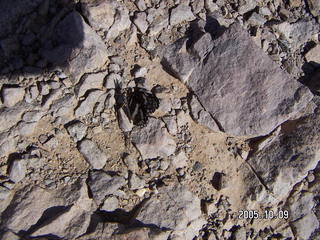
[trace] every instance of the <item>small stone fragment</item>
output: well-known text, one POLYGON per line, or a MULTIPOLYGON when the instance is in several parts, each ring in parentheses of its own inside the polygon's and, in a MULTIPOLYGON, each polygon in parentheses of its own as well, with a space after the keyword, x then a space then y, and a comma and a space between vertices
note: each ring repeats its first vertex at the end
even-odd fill
POLYGON ((87 130, 87 126, 81 122, 79 121, 75 121, 77 122, 73 122, 69 125, 68 123, 67 128, 68 132, 75 142, 81 141, 86 135, 87 130))
POLYGON ((4 86, 2 89, 1 94, 4 105, 8 107, 11 107, 15 105, 24 99, 25 91, 23 88, 19 87, 8 86, 4 86))
POLYGON ((103 207, 102 205, 101 209, 102 210, 106 211, 111 212, 115 210, 119 207, 119 202, 117 198, 113 196, 109 197, 104 201, 103 207))
POLYGON ((10 179, 16 183, 20 182, 26 175, 27 167, 27 165, 26 160, 22 159, 15 159, 11 164, 9 168, 9 175, 10 179))
POLYGON ((131 174, 129 181, 129 185, 130 189, 135 190, 143 188, 145 185, 145 181, 135 174, 131 174))
POLYGON ((102 203, 102 202, 107 195, 111 195, 113 194, 120 188, 126 184, 126 182, 124 178, 119 176, 111 176, 105 172, 100 170, 98 171, 94 171, 90 173, 90 176, 88 182, 89 187, 92 193, 94 199, 98 204, 102 203))
POLYGON ((145 12, 138 12, 140 13, 136 13, 134 18, 133 21, 136 26, 140 32, 144 34, 147 31, 148 27, 147 17, 145 12))
POLYGON ((302 239, 310 239, 311 234, 319 227, 319 222, 317 218, 313 212, 310 213, 302 218, 292 223, 292 225, 297 235, 295 235, 299 237, 302 239))
POLYGON ((307 61, 309 62, 313 62, 317 64, 320 64, 320 44, 317 45, 313 48, 307 52, 305 56, 307 61))
POLYGON ((191 21, 195 19, 195 17, 192 12, 190 6, 180 5, 179 5, 171 10, 170 19, 170 25, 173 26, 181 23, 184 21, 191 21))
POLYGON ((84 139, 79 143, 78 148, 80 152, 88 162, 94 169, 100 169, 104 167, 108 159, 107 155, 96 145, 96 143, 88 139, 84 139))

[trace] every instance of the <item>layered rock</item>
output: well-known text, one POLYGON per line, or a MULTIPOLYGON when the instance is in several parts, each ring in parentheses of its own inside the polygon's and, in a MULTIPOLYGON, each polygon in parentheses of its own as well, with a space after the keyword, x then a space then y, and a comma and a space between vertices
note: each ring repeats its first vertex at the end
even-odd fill
POLYGON ((183 81, 196 94, 202 105, 218 123, 225 132, 234 135, 256 136, 268 134, 280 124, 298 114, 313 97, 308 89, 293 79, 275 63, 260 49, 254 43, 247 33, 238 24, 234 24, 215 40, 207 32, 197 39, 182 39, 165 49, 162 61, 164 68, 183 81), (194 41, 189 47, 187 42, 194 41))

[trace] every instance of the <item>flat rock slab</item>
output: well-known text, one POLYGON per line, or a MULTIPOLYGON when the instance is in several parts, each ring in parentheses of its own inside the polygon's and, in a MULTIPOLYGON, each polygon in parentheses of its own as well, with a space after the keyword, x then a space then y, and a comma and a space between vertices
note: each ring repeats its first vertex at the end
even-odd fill
POLYGON ((135 129, 132 133, 132 141, 139 151, 143 159, 149 159, 156 158, 160 156, 164 157, 169 156, 174 153, 176 147, 176 143, 171 137, 166 129, 164 124, 160 119, 150 118, 147 125, 141 129, 135 129))
POLYGON ((202 105, 220 125, 222 130, 230 134, 240 136, 255 136, 266 135, 282 123, 298 114, 313 97, 308 89, 293 79, 266 55, 262 49, 258 48, 245 30, 239 24, 234 24, 218 38, 213 40, 209 38, 206 32, 189 46, 187 41, 180 40, 164 49, 162 63, 166 70, 183 81, 196 94, 202 105))
POLYGON ((109 156, 108 156, 98 147, 96 143, 88 139, 84 139, 79 143, 78 148, 80 152, 91 166, 94 168, 92 169, 100 169, 104 167, 107 161, 109 156))
POLYGON ((194 195, 182 185, 174 185, 161 188, 158 194, 150 199, 143 207, 136 220, 138 220, 147 225, 153 225, 158 228, 169 229, 173 230, 181 239, 191 240, 196 236, 204 223, 201 217, 201 212, 200 199, 194 195))

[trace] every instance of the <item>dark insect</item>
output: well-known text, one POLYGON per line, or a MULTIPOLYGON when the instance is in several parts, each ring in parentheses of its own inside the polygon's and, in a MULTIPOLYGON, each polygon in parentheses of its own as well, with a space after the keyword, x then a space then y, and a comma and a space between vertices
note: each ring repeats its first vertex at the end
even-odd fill
POLYGON ((130 120, 134 123, 132 124, 139 126, 144 125, 147 123, 149 114, 153 113, 159 106, 159 100, 154 94, 147 91, 146 89, 142 88, 134 87, 136 88, 129 88, 127 91, 127 104, 129 115, 130 120))

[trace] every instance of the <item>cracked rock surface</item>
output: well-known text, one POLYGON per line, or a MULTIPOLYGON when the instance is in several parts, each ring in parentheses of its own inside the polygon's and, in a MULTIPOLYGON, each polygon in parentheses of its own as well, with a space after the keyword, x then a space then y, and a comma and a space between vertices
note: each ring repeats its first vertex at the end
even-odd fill
POLYGON ((137 239, 141 240, 288 239, 320 239, 320 97, 320 75, 319 0, 262 1, 214 0, 137 0, 133 1, 113 0, 25 0, 0 0, 0 31, 0 240, 33 239, 66 240, 118 240, 137 239))

